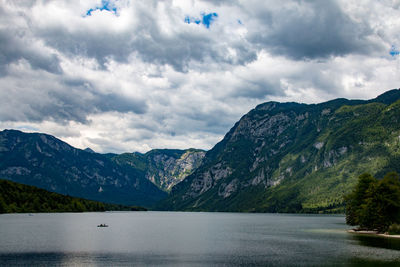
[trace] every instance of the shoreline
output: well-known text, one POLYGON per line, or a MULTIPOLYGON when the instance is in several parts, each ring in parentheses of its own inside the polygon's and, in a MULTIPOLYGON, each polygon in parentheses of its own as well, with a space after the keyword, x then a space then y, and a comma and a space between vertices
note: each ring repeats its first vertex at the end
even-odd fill
POLYGON ((384 233, 378 233, 377 231, 359 230, 351 229, 346 231, 349 233, 355 234, 368 235, 382 237, 389 238, 393 238, 400 239, 400 235, 391 235, 384 233))

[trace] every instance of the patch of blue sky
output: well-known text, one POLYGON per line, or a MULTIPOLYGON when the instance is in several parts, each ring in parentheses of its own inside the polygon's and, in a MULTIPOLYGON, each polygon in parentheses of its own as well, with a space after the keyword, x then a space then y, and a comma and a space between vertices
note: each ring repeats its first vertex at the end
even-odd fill
POLYGON ((392 46, 389 52, 391 56, 400 55, 400 51, 397 49, 395 45, 392 45, 392 46))
POLYGON ((104 0, 102 0, 100 6, 97 6, 94 8, 89 9, 86 13, 86 16, 91 16, 93 11, 99 10, 102 11, 107 11, 111 12, 115 14, 117 14, 117 9, 115 5, 114 1, 104 0))
POLYGON ((207 13, 209 14, 203 13, 201 14, 201 18, 192 17, 188 16, 185 17, 184 22, 188 24, 193 23, 197 24, 198 25, 202 24, 203 25, 207 28, 210 28, 211 24, 218 18, 218 14, 214 12, 212 13, 207 13))
POLYGON ((206 26, 206 28, 209 28, 211 24, 218 16, 218 14, 216 13, 211 13, 207 14, 202 14, 203 18, 202 19, 202 24, 206 26))

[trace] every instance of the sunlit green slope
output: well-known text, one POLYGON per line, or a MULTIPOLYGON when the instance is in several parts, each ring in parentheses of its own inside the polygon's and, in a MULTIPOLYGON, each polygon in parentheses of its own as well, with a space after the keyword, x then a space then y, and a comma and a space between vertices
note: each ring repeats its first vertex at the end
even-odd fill
POLYGON ((206 154, 202 165, 191 175, 174 187, 168 199, 159 205, 159 209, 221 211, 293 212, 343 212, 343 195, 349 192, 356 182, 357 178, 361 173, 368 172, 378 177, 390 171, 400 171, 400 91, 396 89, 388 92, 374 99, 367 101, 339 99, 319 104, 307 105, 306 104, 269 102, 258 106, 247 114, 226 134, 225 138, 206 154))

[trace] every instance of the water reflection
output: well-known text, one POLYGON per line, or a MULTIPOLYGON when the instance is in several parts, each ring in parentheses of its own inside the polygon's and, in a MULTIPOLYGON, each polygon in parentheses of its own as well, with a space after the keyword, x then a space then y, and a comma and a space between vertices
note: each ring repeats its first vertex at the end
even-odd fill
POLYGON ((394 250, 400 250, 400 239, 395 238, 391 238, 379 236, 370 235, 366 234, 354 234, 352 233, 351 235, 353 239, 357 241, 360 245, 365 246, 372 247, 389 249, 394 250))
POLYGON ((355 267, 378 267, 376 266, 383 267, 397 267, 399 266, 399 262, 397 261, 389 261, 370 259, 363 259, 355 257, 349 261, 348 266, 355 267))
POLYGON ((120 213, 38 214, 31 216, 20 214, 0 215, 0 266, 130 266, 134 265, 145 266, 272 266, 400 266, 400 240, 350 234, 346 232, 347 227, 344 223, 344 217, 311 215, 247 214, 223 213, 135 212, 120 213), (98 223, 108 223, 108 228, 97 228, 98 223))

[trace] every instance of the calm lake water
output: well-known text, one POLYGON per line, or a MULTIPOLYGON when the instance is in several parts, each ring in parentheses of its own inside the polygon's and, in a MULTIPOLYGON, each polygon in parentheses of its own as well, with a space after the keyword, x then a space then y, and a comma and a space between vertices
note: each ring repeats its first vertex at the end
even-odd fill
POLYGON ((347 234, 343 216, 222 213, 145 212, 107 212, 98 213, 13 214, 0 215, 0 266, 130 266, 134 265, 151 266, 322 266, 377 266, 400 266, 400 240, 347 234), (100 223, 109 224, 108 228, 97 228, 100 223))

